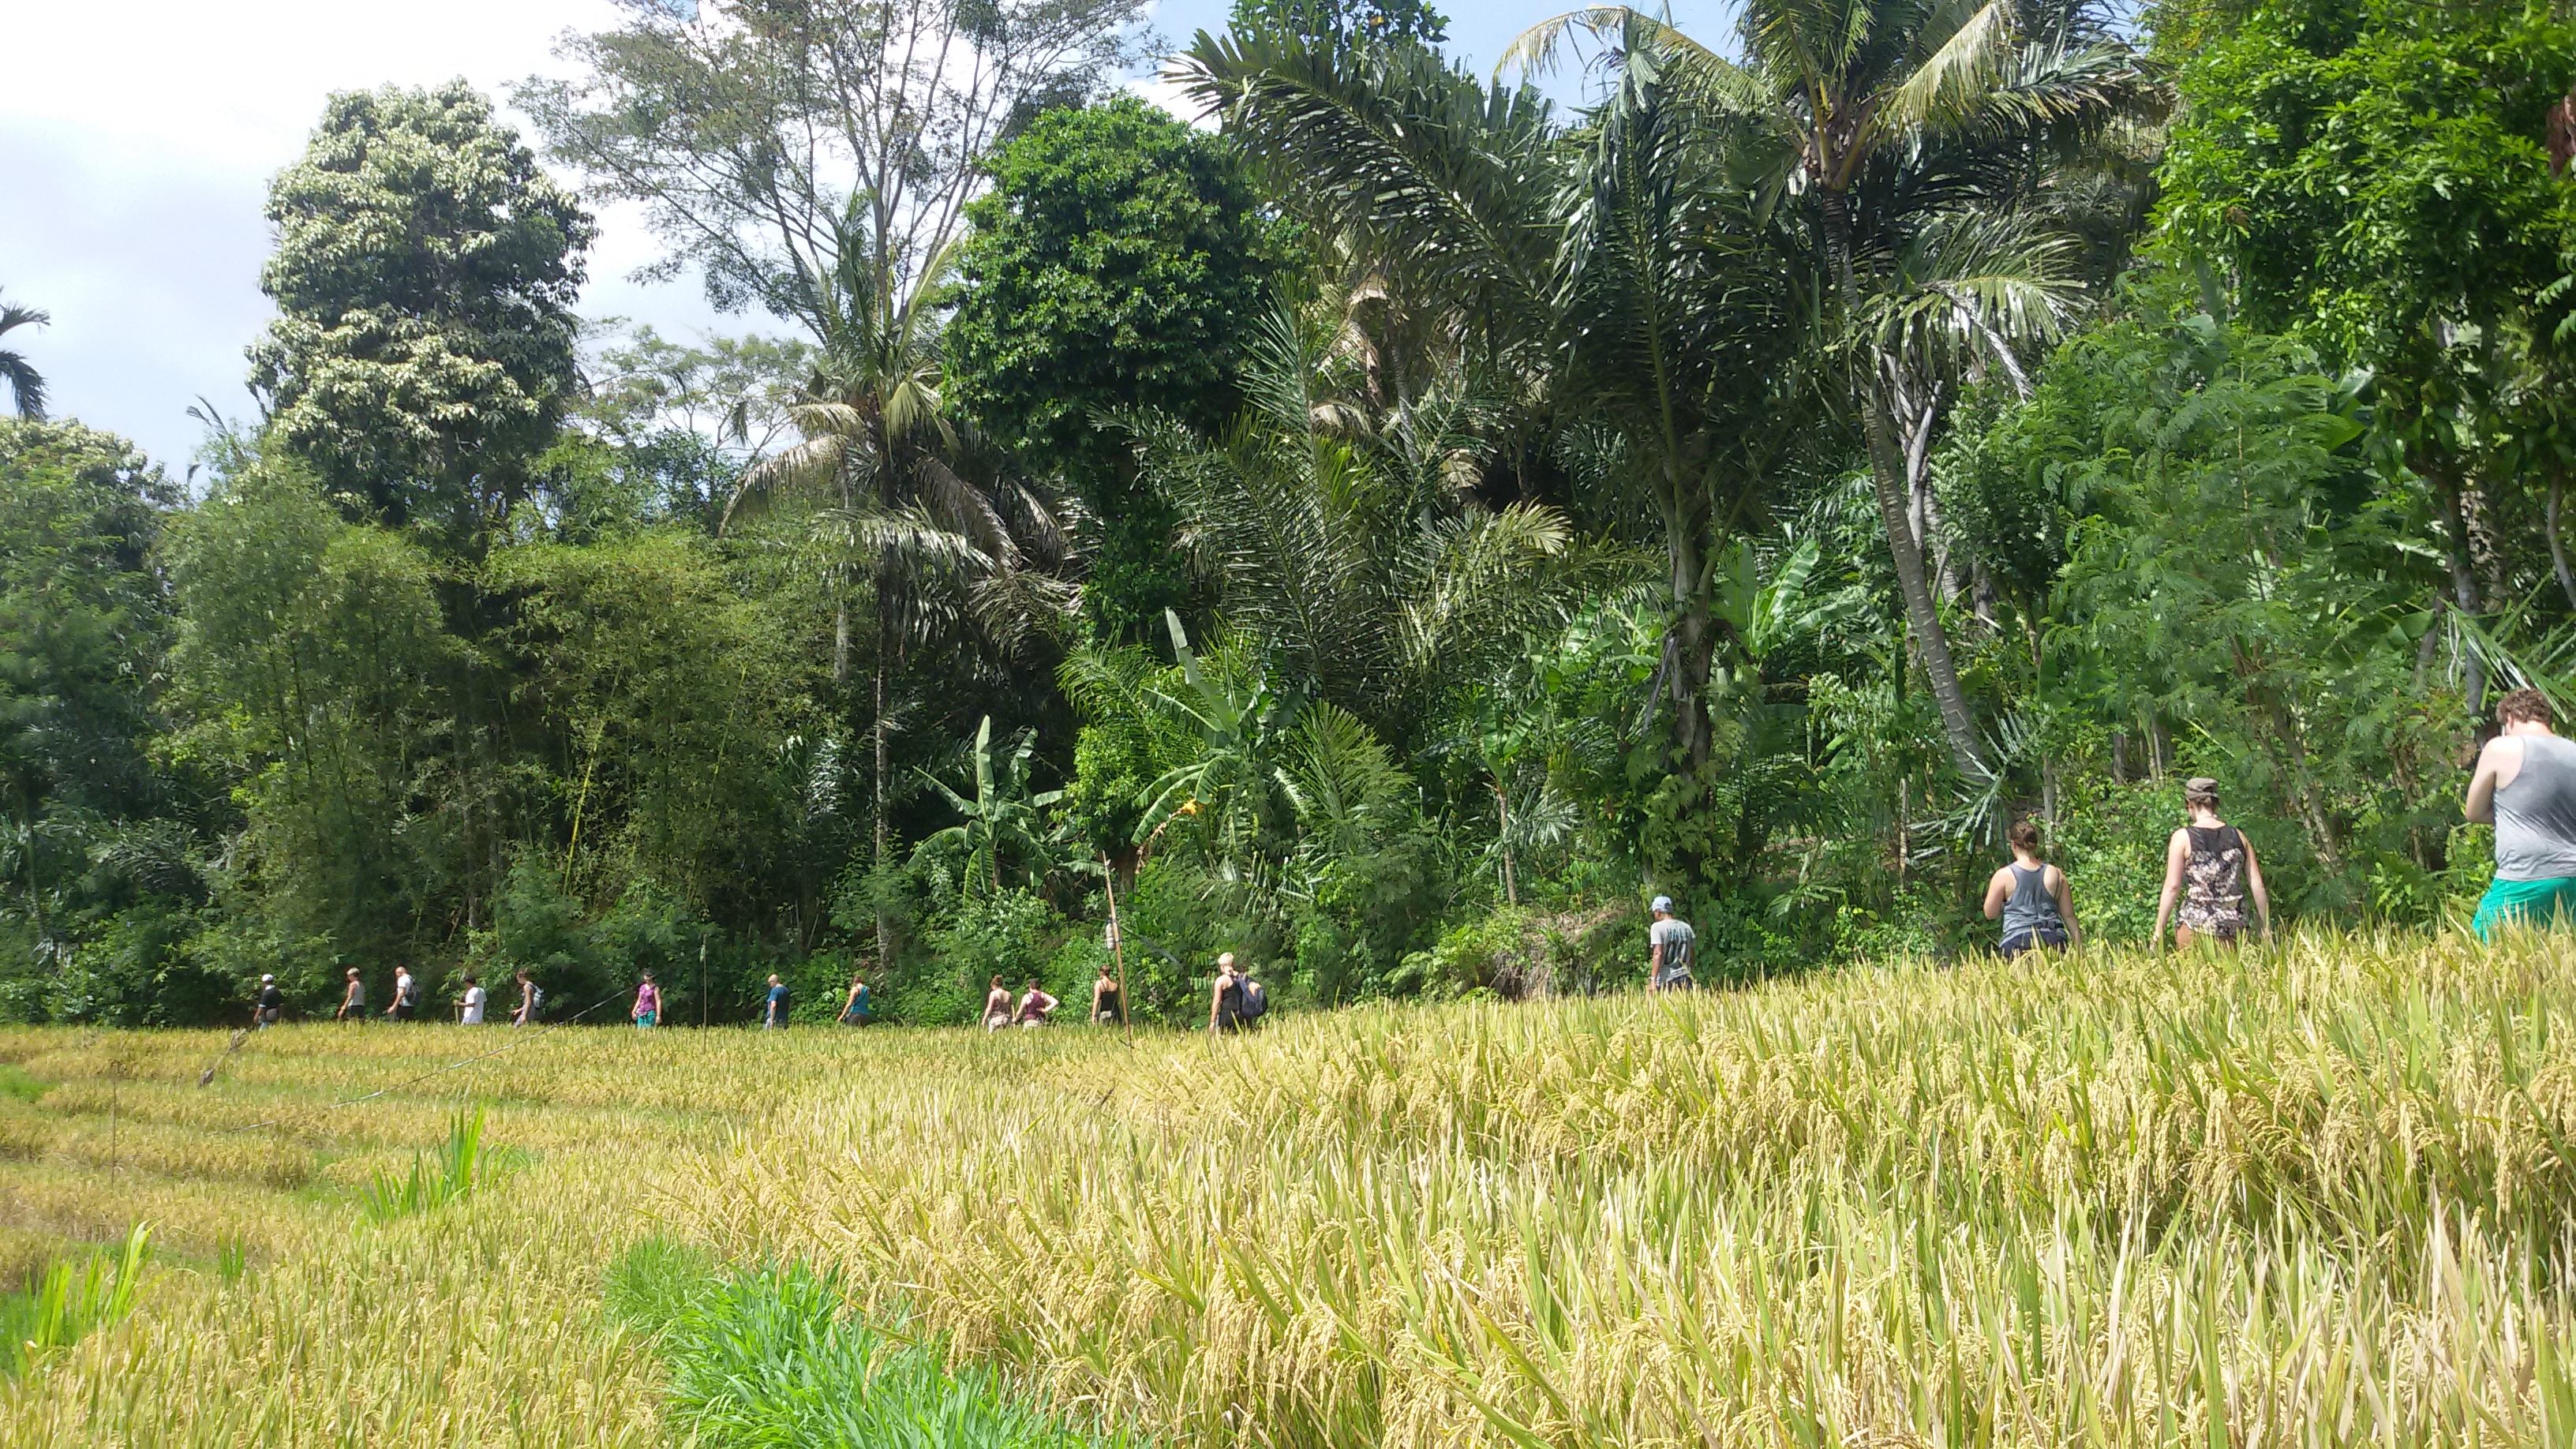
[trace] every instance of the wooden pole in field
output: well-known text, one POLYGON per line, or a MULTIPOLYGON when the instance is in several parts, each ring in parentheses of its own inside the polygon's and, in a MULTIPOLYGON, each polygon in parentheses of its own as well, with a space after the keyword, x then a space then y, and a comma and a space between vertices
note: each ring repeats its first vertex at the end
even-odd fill
POLYGON ((1115 898, 1114 865, 1106 854, 1101 857, 1104 868, 1104 886, 1109 914, 1109 936, 1118 981, 1121 1025, 1126 1039, 1132 1046, 1132 1004, 1124 974, 1123 953, 1123 936, 1115 898))

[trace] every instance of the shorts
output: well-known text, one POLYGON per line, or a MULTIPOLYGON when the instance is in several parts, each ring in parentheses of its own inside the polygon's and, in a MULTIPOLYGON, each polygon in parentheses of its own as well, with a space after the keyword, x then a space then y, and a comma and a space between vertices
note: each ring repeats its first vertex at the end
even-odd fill
POLYGON ((2001 954, 2008 958, 2016 957, 2036 949, 2059 951, 2066 949, 2069 940, 2066 932, 2060 927, 2043 926, 2016 932, 2004 937, 2000 948, 2001 954))
POLYGON ((2526 881, 2494 880, 2482 897, 2471 923, 2471 930, 2481 941, 2492 942, 2497 931, 2513 923, 2542 928, 2555 924, 2576 924, 2576 876, 2526 881))
POLYGON ((869 1014, 862 1011, 844 1014, 840 1019, 843 1025, 858 1026, 864 1026, 869 1024, 869 1014))
POLYGON ((277 1024, 280 1018, 280 1010, 276 1008, 262 1008, 256 1014, 257 1025, 268 1026, 277 1024))
POLYGON ((416 1009, 411 1005, 398 1003, 392 1008, 391 1015, 396 1021, 406 1021, 414 1019, 416 1009))
POLYGON ((998 1031, 1011 1024, 1010 1016, 1006 1013, 996 1012, 986 1016, 984 1020, 985 1028, 989 1031, 998 1031))
POLYGON ((657 1024, 658 1010, 648 1010, 636 1013, 634 1018, 636 1025, 640 1028, 652 1028, 657 1024))
POLYGON ((1695 989, 1697 984, 1690 967, 1682 966, 1660 971, 1653 977, 1654 989, 1661 990, 1695 989))

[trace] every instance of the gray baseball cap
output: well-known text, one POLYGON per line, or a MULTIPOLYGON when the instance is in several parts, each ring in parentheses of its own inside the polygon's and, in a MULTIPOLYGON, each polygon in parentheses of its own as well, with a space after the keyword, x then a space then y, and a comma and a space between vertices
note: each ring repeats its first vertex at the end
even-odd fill
POLYGON ((1659 895, 1653 899, 1650 905, 1650 912, 1670 914, 1673 909, 1673 900, 1668 896, 1659 895))

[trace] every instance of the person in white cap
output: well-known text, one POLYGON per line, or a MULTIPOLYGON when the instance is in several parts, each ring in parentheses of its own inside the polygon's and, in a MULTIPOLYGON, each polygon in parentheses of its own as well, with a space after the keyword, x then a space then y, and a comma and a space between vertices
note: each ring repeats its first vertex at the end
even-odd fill
POLYGON ((277 1024, 282 1013, 283 997, 273 974, 263 974, 254 1015, 254 1029, 277 1024))
POLYGON ((1659 895, 1653 899, 1650 908, 1653 918, 1649 931, 1651 964, 1650 989, 1657 991, 1694 988, 1696 984, 1694 973, 1696 937, 1693 928, 1674 914, 1674 904, 1670 897, 1659 895))

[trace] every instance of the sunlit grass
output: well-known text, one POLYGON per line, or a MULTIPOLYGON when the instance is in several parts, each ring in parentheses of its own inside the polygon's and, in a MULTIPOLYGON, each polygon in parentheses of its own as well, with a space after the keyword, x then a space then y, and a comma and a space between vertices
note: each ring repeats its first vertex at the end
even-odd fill
POLYGON ((739 1268, 804 1265, 857 1307, 1003 1375, 1030 1403, 1188 1443, 1456 1445, 2554 1445, 2576 1442, 2570 1271, 2576 1271, 2576 953, 2555 937, 2489 952, 2457 939, 2315 937, 2234 957, 2111 956, 1863 969, 1696 997, 1377 1010, 1282 1020, 1250 1039, 1097 1032, 568 1031, 355 1107, 331 1105, 496 1045, 472 1029, 295 1027, 260 1034, 199 1090, 221 1035, 0 1031, 0 1053, 50 1089, 0 1100, 0 1267, 70 1260, 148 1220, 163 1251, 126 1320, 95 1329, 0 1391, 0 1444, 672 1443, 668 1374, 644 1332, 601 1306, 603 1271, 640 1241, 678 1239, 739 1268), (451 1142, 459 1114, 482 1112, 478 1150, 528 1153, 526 1167, 432 1211, 368 1221, 363 1188, 451 1142))

